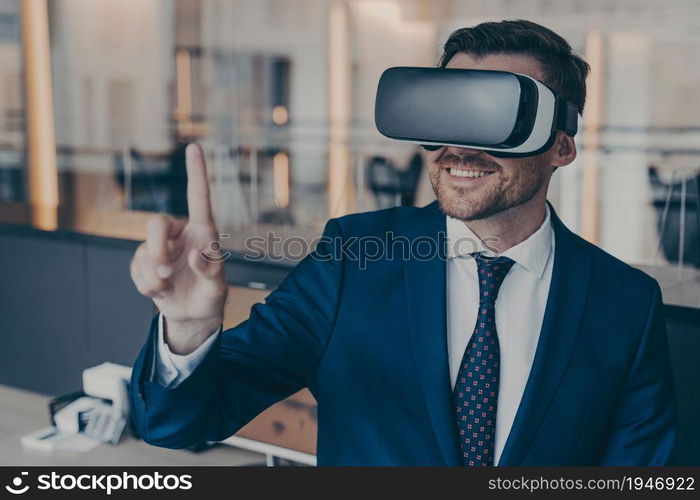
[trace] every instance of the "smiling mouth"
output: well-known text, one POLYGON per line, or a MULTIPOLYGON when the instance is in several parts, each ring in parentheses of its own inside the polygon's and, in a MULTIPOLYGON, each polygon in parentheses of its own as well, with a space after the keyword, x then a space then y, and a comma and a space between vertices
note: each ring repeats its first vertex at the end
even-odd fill
POLYGON ((492 174, 494 171, 475 170, 452 168, 448 169, 450 176, 454 177, 469 178, 478 178, 487 176, 492 174))

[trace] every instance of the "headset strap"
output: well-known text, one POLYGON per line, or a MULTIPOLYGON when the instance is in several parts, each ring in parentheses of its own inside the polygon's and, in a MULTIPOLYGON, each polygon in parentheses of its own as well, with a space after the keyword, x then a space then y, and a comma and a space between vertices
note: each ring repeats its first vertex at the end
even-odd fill
POLYGON ((577 133, 578 127, 578 107, 557 94, 555 109, 556 116, 555 123, 555 129, 564 131, 568 135, 573 137, 577 133))

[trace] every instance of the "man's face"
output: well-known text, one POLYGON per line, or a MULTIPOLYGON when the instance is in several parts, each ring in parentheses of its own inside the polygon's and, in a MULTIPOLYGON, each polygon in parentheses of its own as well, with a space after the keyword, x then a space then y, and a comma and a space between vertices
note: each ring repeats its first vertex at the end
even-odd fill
MULTIPOLYGON (((496 158, 484 151, 450 146, 424 152, 431 182, 437 198, 443 211, 451 217, 466 221, 486 218, 527 202, 537 195, 544 196, 553 170, 551 160, 551 150, 535 156, 522 158, 496 158)), ((543 82, 544 77, 536 60, 532 57, 520 55, 495 54, 477 58, 465 53, 458 53, 447 63, 447 68, 497 70, 525 74, 543 82)))

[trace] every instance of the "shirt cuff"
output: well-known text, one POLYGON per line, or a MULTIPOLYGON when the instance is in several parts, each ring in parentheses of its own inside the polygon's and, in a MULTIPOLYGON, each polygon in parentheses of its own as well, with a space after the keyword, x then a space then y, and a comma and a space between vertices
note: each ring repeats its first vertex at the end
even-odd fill
POLYGON ((171 352, 164 339, 163 315, 159 313, 158 324, 158 335, 156 355, 156 381, 161 385, 168 388, 174 388, 187 378, 199 365, 211 348, 217 337, 221 331, 221 327, 193 352, 186 355, 179 355, 171 352))

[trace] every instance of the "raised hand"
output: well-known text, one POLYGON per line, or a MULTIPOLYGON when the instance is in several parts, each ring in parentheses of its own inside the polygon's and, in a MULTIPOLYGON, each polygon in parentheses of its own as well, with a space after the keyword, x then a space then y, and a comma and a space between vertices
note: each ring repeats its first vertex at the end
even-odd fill
POLYGON ((180 354, 186 354, 193 351, 216 330, 223 320, 223 310, 228 288, 226 282, 223 260, 217 248, 212 248, 212 243, 218 241, 219 235, 214 223, 211 208, 205 160, 201 147, 191 143, 186 149, 187 189, 189 220, 184 221, 162 214, 152 217, 147 224, 147 239, 137 249, 131 263, 131 276, 139 292, 152 299, 165 318, 166 339, 171 351, 180 354))

